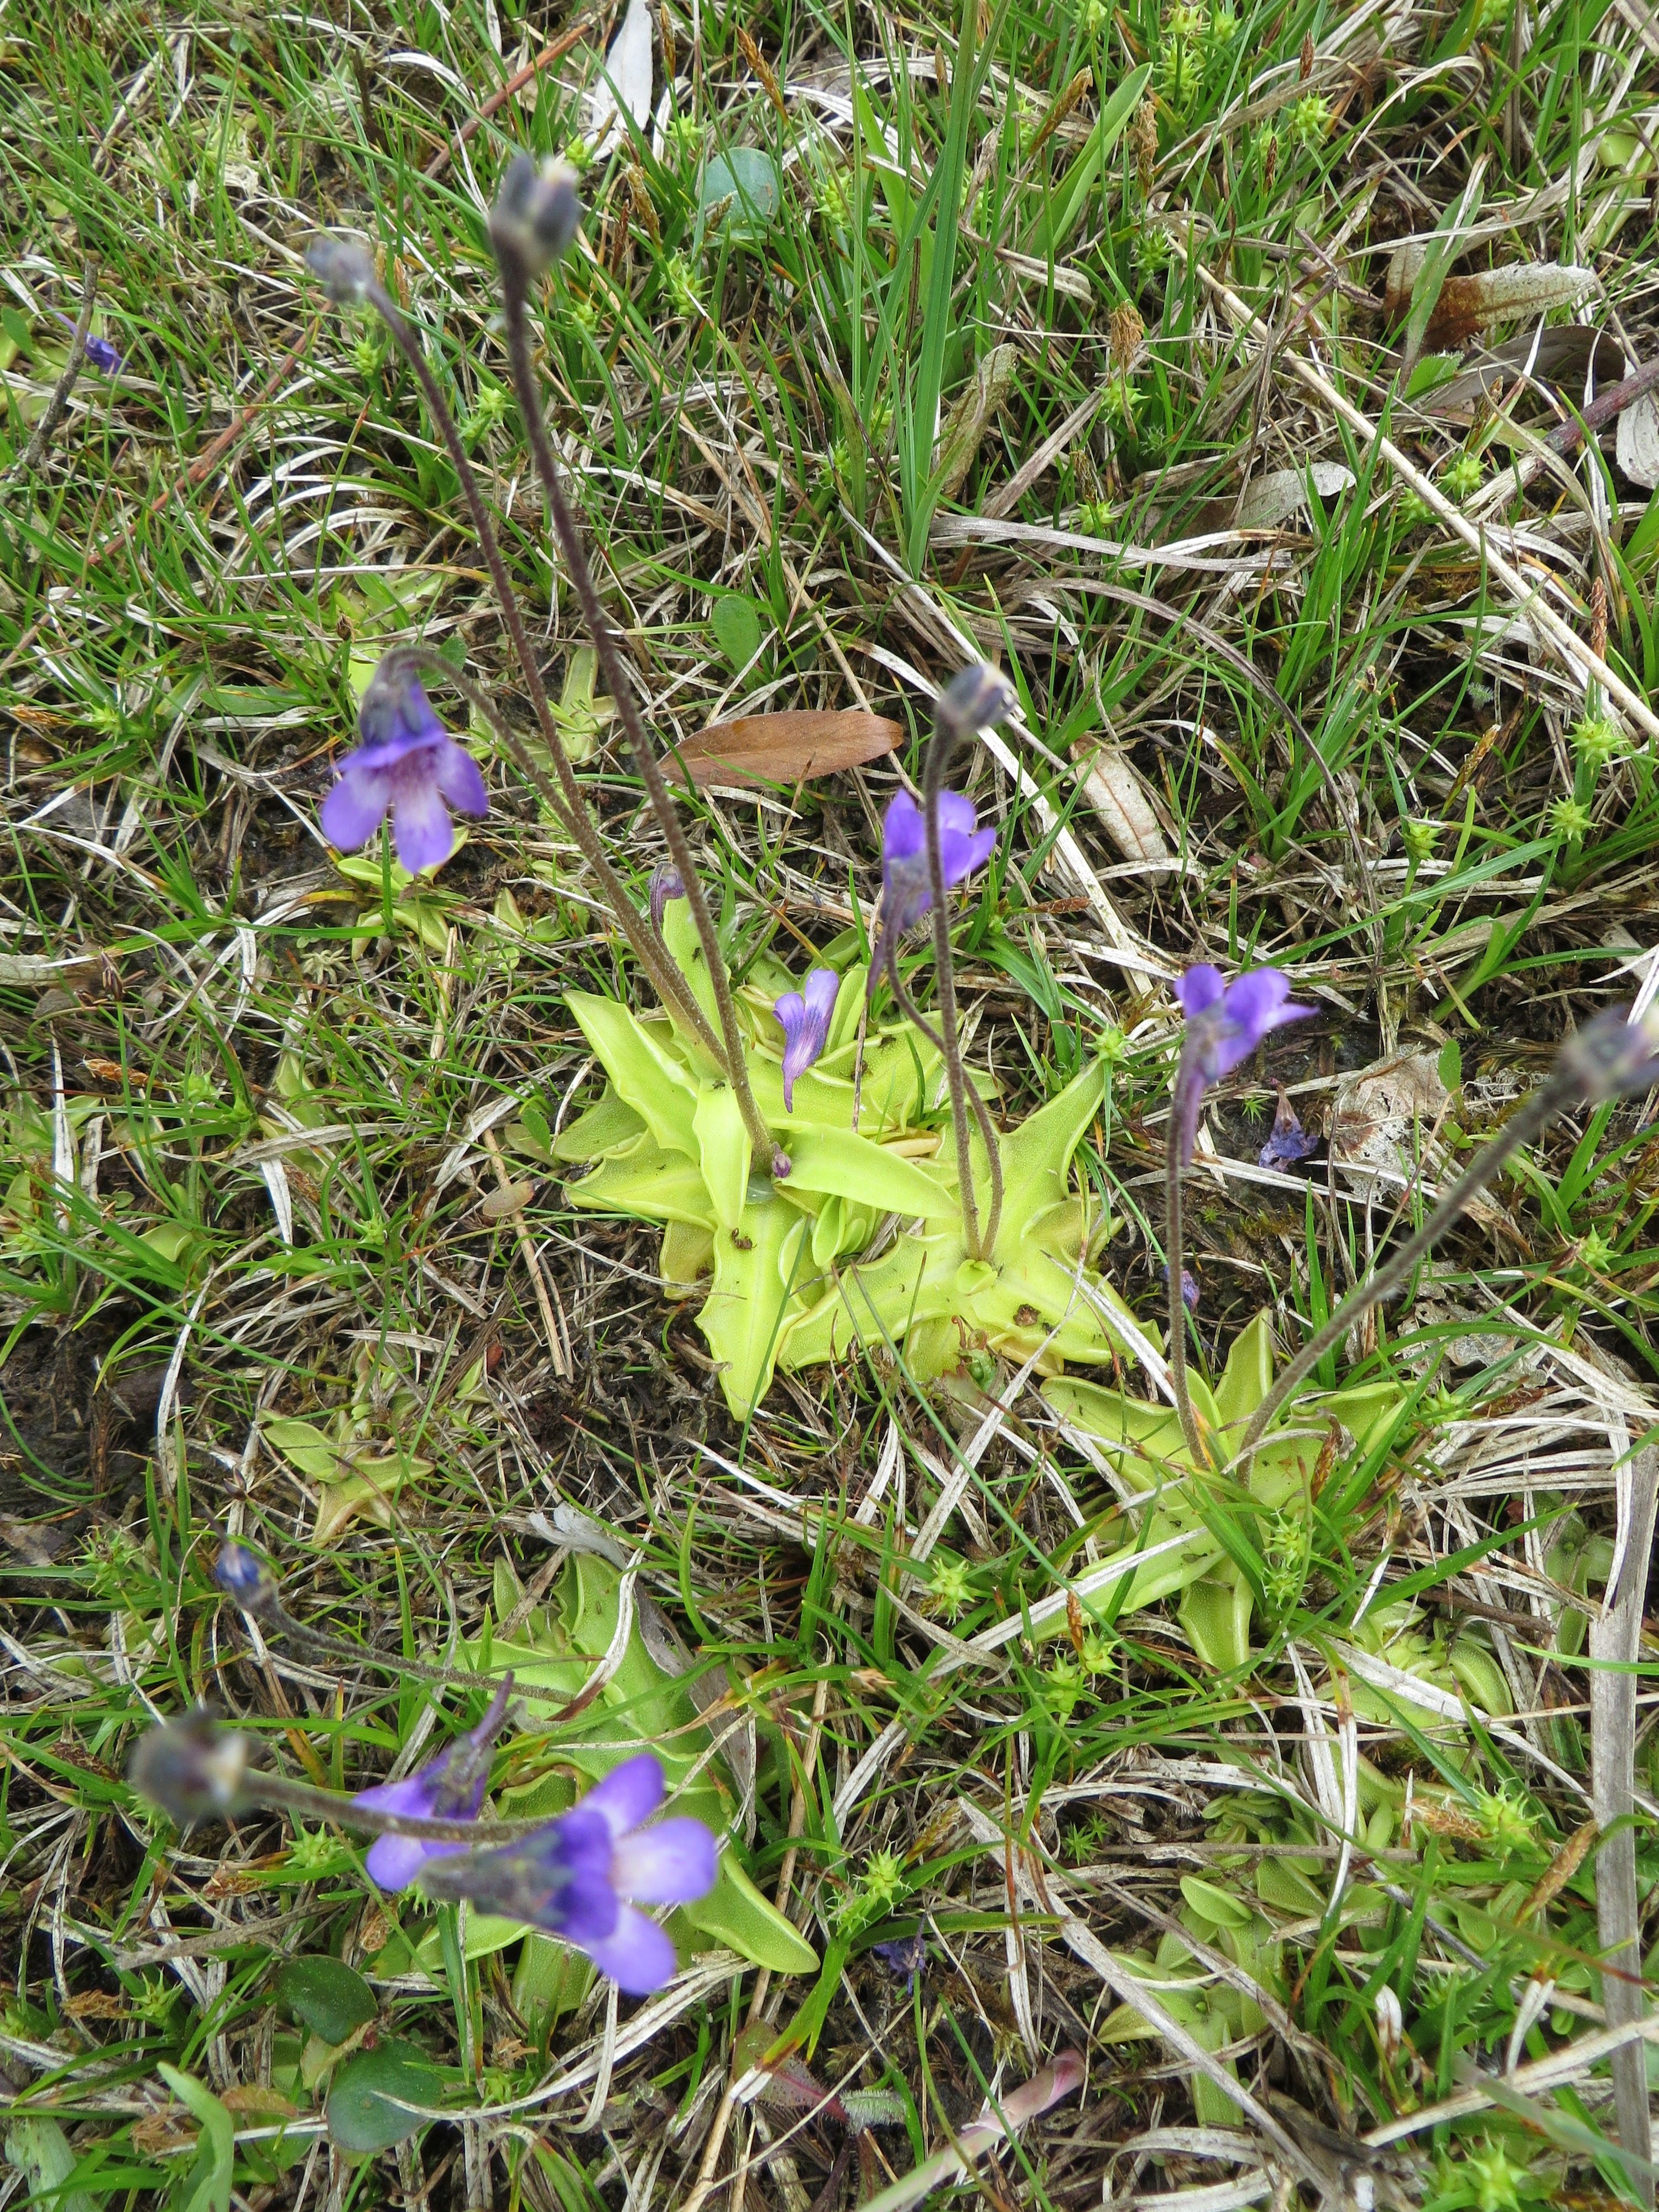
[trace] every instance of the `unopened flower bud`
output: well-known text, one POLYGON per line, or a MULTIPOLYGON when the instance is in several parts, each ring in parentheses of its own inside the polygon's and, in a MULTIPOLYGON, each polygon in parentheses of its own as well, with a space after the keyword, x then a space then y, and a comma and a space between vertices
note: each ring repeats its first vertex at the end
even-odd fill
POLYGON ((1011 684, 998 671, 985 664, 974 664, 958 672, 935 702, 935 723, 955 736, 965 737, 1004 720, 1016 704, 1016 694, 1011 684))
POLYGON ((678 870, 667 864, 662 864, 653 871, 649 884, 649 908, 653 931, 660 937, 667 902, 672 899, 684 899, 686 896, 685 885, 678 870))
POLYGON ((252 1738, 220 1726, 209 1713, 198 1711, 163 1723, 140 1738, 129 1763, 128 1778, 134 1790, 161 1808, 180 1827, 234 1809, 249 1765, 252 1738))
POLYGON ((306 263, 335 304, 343 306, 362 302, 376 278, 373 258, 362 246, 342 237, 324 234, 313 240, 305 253, 306 263))
POLYGON ((490 235, 498 252, 514 258, 529 275, 539 274, 568 250, 580 227, 583 211, 575 173, 567 163, 551 160, 539 166, 527 155, 519 154, 508 166, 489 216, 490 235))
POLYGON ((274 1579, 263 1562, 248 1547, 232 1540, 222 1545, 214 1567, 214 1577, 220 1588, 246 1611, 257 1615, 267 1611, 276 1595, 274 1579))
POLYGON ((1592 1102, 1603 1101, 1659 1083, 1659 1026, 1652 1012, 1639 1023, 1630 1022, 1628 1008, 1608 1008, 1569 1037, 1561 1048, 1559 1065, 1564 1072, 1571 1073, 1586 1097, 1592 1102))

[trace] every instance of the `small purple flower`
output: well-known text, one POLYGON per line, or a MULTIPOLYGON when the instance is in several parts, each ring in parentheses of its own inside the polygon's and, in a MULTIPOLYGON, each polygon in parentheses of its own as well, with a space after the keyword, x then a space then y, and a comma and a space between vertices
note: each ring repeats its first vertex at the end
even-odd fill
POLYGON ((812 969, 806 978, 804 994, 792 991, 781 995, 775 1002, 774 1013, 786 1033, 782 1066, 783 1095, 786 1111, 793 1113, 793 1092, 795 1081, 817 1060, 824 1048, 839 991, 839 977, 828 969, 812 969))
POLYGON ((1314 1013, 1315 1008, 1289 1003, 1290 981, 1271 967, 1252 969, 1226 986, 1215 967, 1202 963, 1186 971, 1174 985, 1187 1020, 1172 1125, 1183 1164, 1191 1162, 1204 1089, 1224 1077, 1252 1054, 1272 1030, 1314 1013))
MULTIPOLYGON (((414 1818, 471 1821, 477 1817, 488 1778, 494 1742, 504 1718, 512 1681, 505 1677, 478 1727, 451 1741, 436 1759, 402 1781, 378 1785, 356 1794, 356 1804, 414 1818)), ((406 1888, 428 1860, 466 1850, 465 1844, 387 1832, 376 1838, 364 1861, 371 1878, 385 1891, 406 1888)))
POLYGON ((649 909, 653 930, 660 938, 666 906, 671 900, 685 898, 686 891, 684 883, 678 869, 668 864, 662 864, 653 870, 649 884, 649 909))
POLYGON ((222 1589, 245 1610, 257 1614, 265 1610, 276 1593, 276 1586, 268 1568, 249 1548, 234 1540, 227 1540, 221 1547, 213 1570, 215 1580, 222 1589))
MULTIPOLYGON (((930 910, 933 905, 926 829, 921 808, 902 790, 890 802, 884 822, 882 929, 871 974, 872 985, 894 955, 899 937, 930 910)), ((995 845, 995 829, 976 830, 976 809, 967 796, 946 790, 939 793, 937 803, 942 873, 946 888, 956 885, 981 866, 995 845)))
POLYGON ((1286 1091, 1280 1091, 1272 1132, 1259 1154, 1259 1166, 1269 1170, 1304 1160, 1316 1148, 1318 1139, 1304 1130, 1286 1091))
POLYGON ((629 1995, 649 1995, 671 1980, 677 1965, 672 1941, 635 1904, 668 1905, 695 1901, 707 1894, 715 1882, 716 1839, 702 1821, 684 1816, 642 1826, 662 1803, 665 1784, 657 1756, 645 1752, 617 1766, 569 1812, 516 1842, 494 1850, 475 1850, 426 1869, 422 1884, 431 1895, 455 1899, 465 1898, 482 1909, 543 1929, 586 1953, 599 1968, 629 1995))
POLYGON ((369 842, 390 809, 398 859, 411 875, 448 860, 456 842, 447 806, 480 817, 489 809, 485 785, 477 764, 442 728, 416 675, 392 654, 380 665, 365 693, 360 710, 361 746, 340 763, 340 778, 319 810, 321 825, 331 843, 342 851, 353 852, 369 842))
MULTIPOLYGON (((1183 1267, 1181 1273, 1182 1297, 1189 1312, 1196 1312, 1200 1302, 1201 1292, 1199 1282, 1188 1269, 1183 1267)), ((1167 1285, 1169 1276, 1167 1263, 1161 1267, 1161 1277, 1167 1285)))
POLYGON ((925 1972, 927 1959, 926 1938, 919 1929, 912 1936, 878 1942, 872 1946, 873 1954, 881 1959, 896 1978, 902 1978, 907 1995, 913 1990, 918 1976, 925 1972))
MULTIPOLYGON (((114 376, 123 367, 123 358, 115 346, 106 338, 88 334, 84 341, 84 356, 94 367, 106 376, 114 376)), ((72 319, 55 308, 48 311, 72 334, 77 326, 72 319)))

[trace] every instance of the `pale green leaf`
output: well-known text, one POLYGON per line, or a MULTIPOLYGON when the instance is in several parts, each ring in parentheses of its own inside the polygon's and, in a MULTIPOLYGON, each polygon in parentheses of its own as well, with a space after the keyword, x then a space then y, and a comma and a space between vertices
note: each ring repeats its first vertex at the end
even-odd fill
POLYGON ((723 1084, 702 1090, 693 1115, 693 1127, 698 1145, 702 1180, 711 1197, 717 1224, 728 1233, 738 1228, 747 1196, 751 1160, 751 1144, 735 1090, 723 1084))
POLYGON ((692 1124, 698 1088, 684 1067, 666 1051, 627 1008, 607 998, 584 993, 567 993, 566 1000, 588 1044, 625 1103, 635 1109, 659 1146, 696 1161, 700 1153, 692 1124))
POLYGON ((807 1123, 788 1132, 786 1143, 792 1165, 790 1183, 801 1190, 841 1196, 870 1208, 914 1218, 939 1219, 950 1218, 958 1211, 954 1195, 923 1165, 851 1131, 807 1123))

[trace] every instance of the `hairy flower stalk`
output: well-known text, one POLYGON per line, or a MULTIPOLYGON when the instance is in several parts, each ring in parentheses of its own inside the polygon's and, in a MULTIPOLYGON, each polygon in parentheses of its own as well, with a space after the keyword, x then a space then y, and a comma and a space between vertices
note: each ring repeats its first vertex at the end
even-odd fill
POLYGON ((724 1073, 724 1057, 685 980, 650 934, 617 876, 588 811, 562 744, 514 588, 471 461, 435 378, 402 313, 375 276, 373 261, 364 250, 348 240, 324 235, 307 250, 307 262, 337 304, 368 303, 379 313, 418 382, 453 464, 507 629, 556 781, 556 792, 504 719, 491 715, 492 722, 518 769, 539 793, 592 866, 604 896, 641 966, 661 997, 724 1073))
MULTIPOLYGON (((1014 703, 1013 689, 997 672, 982 664, 962 670, 935 702, 935 733, 927 753, 923 788, 927 886, 931 908, 942 1048, 946 1073, 963 1200, 966 1248, 971 1259, 988 1259, 994 1248, 1000 1223, 1003 1190, 1000 1149, 987 1108, 965 1078, 961 1056, 946 890, 969 867, 955 867, 956 859, 969 860, 958 847, 947 867, 947 845, 963 825, 950 822, 947 803, 955 796, 944 789, 946 769, 959 744, 979 730, 1004 719, 1014 703), (973 1185, 966 1103, 970 1096, 986 1146, 991 1199, 982 1237, 973 1185)), ((989 854, 995 833, 985 832, 975 867, 989 854)), ((971 836, 973 817, 970 807, 967 826, 971 836)))
POLYGON ((506 1708, 503 1691, 481 1723, 414 1777, 349 1796, 300 1784, 252 1765, 256 1741, 198 1711, 163 1723, 139 1738, 128 1766, 131 1785, 181 1826, 267 1806, 374 1833, 367 1869, 383 1888, 401 1888, 417 1877, 429 1895, 468 1899, 551 1932, 581 1949, 629 1994, 648 1994, 671 1979, 676 1963, 672 1940, 635 1905, 690 1903, 707 1895, 715 1879, 719 1846, 705 1823, 686 1815, 644 1825, 662 1803, 665 1788, 660 1762, 648 1751, 620 1765, 568 1813, 556 1818, 484 1825, 475 1819, 489 1771, 490 1745, 506 1708))
POLYGON ((1405 1244, 1376 1273, 1357 1286, 1284 1369, 1258 1407, 1237 1449, 1237 1462, 1245 1468, 1269 1425, 1322 1358, 1368 1311, 1397 1294, 1432 1247, 1521 1146, 1536 1139, 1556 1116, 1576 1102, 1596 1103, 1659 1084, 1659 1019, 1650 1013, 1642 1024, 1632 1024, 1627 1007, 1607 1009, 1565 1041, 1546 1081, 1520 1105, 1405 1244))
POLYGON ((1270 967, 1249 971, 1226 987, 1214 967, 1202 963, 1189 969, 1176 982, 1175 993, 1187 1018, 1172 1094, 1170 1130, 1166 1150, 1166 1252, 1170 1378, 1182 1433, 1195 1468, 1212 1465, 1214 1451, 1200 1433, 1191 1401, 1187 1369, 1185 1280, 1182 1174, 1192 1160, 1204 1091, 1249 1057, 1273 1029, 1309 1015, 1315 1010, 1289 1002, 1289 981, 1270 967))
MULTIPOLYGON (((285 1608, 276 1578, 263 1561, 246 1546, 231 1540, 222 1546, 212 1572, 220 1589, 267 1631, 280 1632, 324 1658, 354 1668, 365 1667, 389 1674, 461 1690, 496 1689, 512 1679, 446 1668, 403 1656, 388 1657, 300 1622, 285 1608)), ((559 1706, 558 1718, 571 1718, 591 1701, 592 1691, 580 1692, 573 1700, 562 1692, 526 1684, 517 1693, 524 1699, 559 1706)), ((565 1663, 599 1663, 572 1654, 565 1663)))
POLYGON ((526 155, 510 163, 489 224, 501 284, 509 362, 519 404, 562 555, 647 794, 663 832, 696 931, 719 1016, 725 1068, 743 1116, 757 1170, 786 1175, 789 1164, 763 1121, 749 1082, 744 1045, 717 931, 697 876, 691 846, 641 720, 629 672, 601 601, 580 532, 569 506, 545 425, 543 398, 532 362, 526 312, 531 282, 563 252, 575 235, 581 211, 573 173, 555 163, 541 169, 526 155))

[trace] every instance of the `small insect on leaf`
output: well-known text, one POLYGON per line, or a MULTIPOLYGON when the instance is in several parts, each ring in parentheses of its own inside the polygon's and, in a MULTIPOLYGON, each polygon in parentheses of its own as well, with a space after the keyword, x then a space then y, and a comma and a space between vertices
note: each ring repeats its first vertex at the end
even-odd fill
POLYGON ((137 1090, 147 1088, 149 1077, 141 1071, 124 1067, 120 1063, 101 1056, 88 1055, 83 1058, 82 1065, 86 1071, 96 1082, 118 1086, 126 1084, 137 1090))

